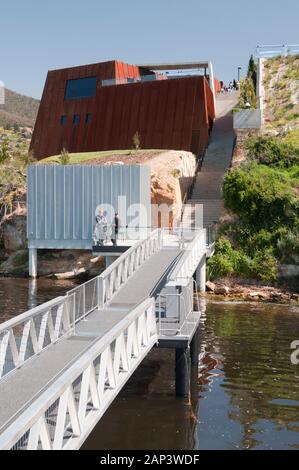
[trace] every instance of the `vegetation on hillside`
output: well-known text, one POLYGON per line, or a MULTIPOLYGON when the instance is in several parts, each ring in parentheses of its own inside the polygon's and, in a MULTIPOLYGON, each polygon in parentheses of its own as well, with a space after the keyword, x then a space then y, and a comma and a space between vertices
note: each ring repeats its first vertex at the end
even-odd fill
POLYGON ((271 58, 267 60, 264 65, 264 80, 263 84, 265 88, 266 97, 265 104, 265 118, 267 128, 274 129, 279 132, 283 130, 287 131, 299 128, 299 55, 293 56, 271 58))
MULTIPOLYGON (((248 138, 243 145, 247 159, 241 166, 231 169, 225 176, 223 191, 226 206, 232 214, 231 222, 220 226, 215 256, 209 260, 209 275, 213 279, 229 276, 258 279, 264 282, 276 283, 279 279, 279 269, 281 265, 291 265, 299 267, 299 103, 299 56, 269 58, 264 65, 265 74, 264 82, 266 105, 266 127, 263 134, 248 138)), ((247 83, 250 89, 256 79, 254 63, 251 57, 248 68, 247 83)), ((240 102, 248 97, 244 81, 240 102)))
POLYGON ((22 198, 25 191, 26 183, 26 165, 33 161, 33 157, 29 150, 29 145, 30 139, 23 136, 22 133, 18 132, 0 130, 0 210, 3 205, 11 203, 22 198))
POLYGON ((16 126, 22 126, 33 127, 35 123, 39 105, 40 102, 36 99, 19 94, 10 90, 6 89, 5 92, 5 104, 0 106, 0 125, 6 129, 10 129, 16 126))
POLYGON ((283 142, 276 138, 266 136, 248 139, 246 145, 249 150, 249 161, 237 168, 230 170, 226 175, 223 188, 226 207, 235 215, 236 220, 220 228, 216 254, 209 262, 209 272, 212 279, 228 276, 259 279, 265 282, 277 281, 278 273, 277 269, 279 264, 299 264, 299 147, 283 142))

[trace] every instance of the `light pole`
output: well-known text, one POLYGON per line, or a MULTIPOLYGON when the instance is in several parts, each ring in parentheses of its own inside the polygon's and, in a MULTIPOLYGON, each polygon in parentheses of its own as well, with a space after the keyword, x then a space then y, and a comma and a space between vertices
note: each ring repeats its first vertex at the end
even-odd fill
POLYGON ((240 80, 240 72, 242 68, 240 65, 238 68, 238 83, 240 80))

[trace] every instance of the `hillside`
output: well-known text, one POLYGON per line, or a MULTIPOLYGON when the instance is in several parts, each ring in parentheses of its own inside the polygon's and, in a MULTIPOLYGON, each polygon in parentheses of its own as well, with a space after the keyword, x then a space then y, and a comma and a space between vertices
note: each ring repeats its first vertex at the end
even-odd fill
POLYGON ((265 93, 264 108, 266 130, 274 130, 278 132, 293 130, 299 128, 299 55, 294 56, 280 57, 275 57, 264 61, 263 84, 265 93))
POLYGON ((35 122, 38 110, 39 104, 39 100, 19 94, 13 91, 6 89, 5 92, 5 104, 0 106, 0 127, 5 127, 8 125, 12 126, 12 125, 16 124, 20 126, 33 127, 35 122))
POLYGON ((227 173, 224 180, 223 195, 227 212, 219 227, 216 254, 209 262, 209 279, 224 279, 228 283, 251 282, 274 286, 282 286, 298 293, 299 283, 299 163, 299 56, 294 56, 269 58, 263 63, 264 111, 265 123, 260 132, 249 132, 240 139, 238 152, 233 155, 232 167, 227 173))

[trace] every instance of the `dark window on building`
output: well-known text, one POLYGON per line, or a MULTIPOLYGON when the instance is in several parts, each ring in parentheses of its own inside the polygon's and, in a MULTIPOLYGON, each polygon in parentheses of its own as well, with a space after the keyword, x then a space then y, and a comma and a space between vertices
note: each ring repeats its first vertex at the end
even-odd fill
POLYGON ((73 124, 79 124, 80 120, 80 116, 76 114, 73 116, 73 124))
POLYGON ((85 119, 85 123, 87 124, 92 122, 92 115, 91 113, 87 113, 85 119))
POLYGON ((61 126, 63 126, 67 124, 67 117, 68 116, 65 115, 61 116, 61 120, 60 123, 61 121, 61 126))
POLYGON ((88 78, 74 79, 68 80, 66 84, 65 97, 66 100, 73 99, 79 99, 92 97, 96 95, 96 89, 97 77, 86 77, 88 78))

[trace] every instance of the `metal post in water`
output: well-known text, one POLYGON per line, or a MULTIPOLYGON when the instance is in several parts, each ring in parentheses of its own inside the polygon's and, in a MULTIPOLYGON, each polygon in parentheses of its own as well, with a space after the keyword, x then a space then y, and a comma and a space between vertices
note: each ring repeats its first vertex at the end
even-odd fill
POLYGON ((36 278, 37 276, 37 249, 35 248, 29 248, 29 276, 33 278, 36 278))
POLYGON ((185 398, 189 396, 190 390, 190 348, 179 348, 175 350, 175 384, 176 396, 185 398))

